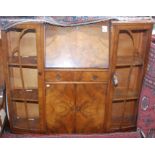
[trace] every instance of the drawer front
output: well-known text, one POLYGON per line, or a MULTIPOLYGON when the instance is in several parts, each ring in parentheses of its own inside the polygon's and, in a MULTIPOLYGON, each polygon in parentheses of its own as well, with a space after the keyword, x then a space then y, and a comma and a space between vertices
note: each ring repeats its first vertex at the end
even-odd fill
POLYGON ((58 82, 61 81, 59 82, 64 81, 74 81, 74 72, 70 71, 46 71, 45 75, 45 79, 47 82, 50 81, 58 82))
POLYGON ((108 71, 46 71, 45 78, 46 82, 60 82, 64 81, 69 82, 104 82, 108 81, 108 71))
POLYGON ((87 82, 97 82, 108 81, 108 72, 102 71, 87 71, 85 72, 75 72, 75 79, 76 81, 87 82))

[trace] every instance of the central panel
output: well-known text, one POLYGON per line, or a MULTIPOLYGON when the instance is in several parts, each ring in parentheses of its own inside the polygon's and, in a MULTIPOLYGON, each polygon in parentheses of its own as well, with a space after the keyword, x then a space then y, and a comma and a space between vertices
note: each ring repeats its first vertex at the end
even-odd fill
POLYGON ((108 30, 109 26, 109 22, 98 22, 98 23, 76 26, 66 27, 51 25, 46 25, 45 31, 46 39, 45 69, 46 95, 46 104, 45 108, 46 120, 46 128, 49 134, 50 133, 62 134, 67 133, 82 133, 86 134, 97 133, 103 133, 105 128, 105 109, 106 99, 107 85, 109 77, 108 71, 109 63, 109 32, 108 30))
POLYGON ((103 22, 98 23, 85 25, 80 26, 66 27, 47 25, 46 28, 46 62, 45 64, 46 68, 100 68, 108 68, 109 64, 109 44, 108 27, 108 23, 104 22, 103 22))

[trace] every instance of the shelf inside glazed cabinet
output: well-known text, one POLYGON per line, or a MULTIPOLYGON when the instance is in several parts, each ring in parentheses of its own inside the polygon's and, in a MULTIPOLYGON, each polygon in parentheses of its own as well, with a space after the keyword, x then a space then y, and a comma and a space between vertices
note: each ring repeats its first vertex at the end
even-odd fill
POLYGON ((39 118, 28 118, 30 119, 22 118, 17 118, 15 119, 14 119, 13 123, 15 128, 23 129, 34 130, 39 130, 40 123, 39 122, 39 118))
POLYGON ((130 100, 135 100, 136 99, 137 101, 138 97, 138 92, 134 90, 130 89, 128 90, 128 94, 126 95, 127 90, 124 88, 116 88, 114 92, 113 101, 114 102, 125 100, 125 99, 130 100))
POLYGON ((37 68, 37 57, 35 56, 23 56, 19 57, 21 58, 21 63, 20 65, 18 56, 12 56, 14 57, 10 57, 9 60, 9 66, 14 67, 20 67, 20 66, 24 68, 37 68))
POLYGON ((120 125, 119 124, 115 124, 111 126, 111 132, 113 132, 120 131, 118 132, 123 131, 129 131, 127 132, 131 131, 136 130, 136 123, 135 125, 133 124, 122 124, 122 126, 120 130, 120 125))
POLYGON ((12 100, 14 101, 23 102, 32 102, 37 104, 38 102, 38 90, 36 89, 24 89, 26 90, 22 89, 15 89, 11 91, 12 96, 12 100))
POLYGON ((118 56, 117 59, 116 67, 130 67, 131 65, 134 66, 142 66, 143 64, 143 58, 142 60, 141 56, 134 56, 136 57, 130 56, 118 56))

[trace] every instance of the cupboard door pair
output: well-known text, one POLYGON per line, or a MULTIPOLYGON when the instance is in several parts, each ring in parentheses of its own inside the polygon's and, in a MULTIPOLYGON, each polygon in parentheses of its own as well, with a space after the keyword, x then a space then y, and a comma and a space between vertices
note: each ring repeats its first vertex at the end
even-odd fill
POLYGON ((101 83, 99 84, 55 84, 47 85, 46 92, 46 121, 47 129, 49 133, 98 133, 102 133, 104 128, 104 121, 105 105, 106 89, 106 85, 101 83))

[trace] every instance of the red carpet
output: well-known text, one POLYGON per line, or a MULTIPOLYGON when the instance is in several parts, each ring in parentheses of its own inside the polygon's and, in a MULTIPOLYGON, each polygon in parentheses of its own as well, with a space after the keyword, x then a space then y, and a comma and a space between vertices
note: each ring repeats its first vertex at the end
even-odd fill
POLYGON ((138 128, 142 130, 146 136, 147 137, 151 138, 155 138, 155 34, 154 36, 153 34, 152 39, 151 47, 149 55, 149 60, 146 74, 144 80, 141 94, 139 106, 138 119, 138 128))
POLYGON ((4 133, 2 136, 2 138, 141 138, 141 136, 139 132, 125 132, 123 133, 116 133, 100 134, 94 134, 86 135, 78 134, 80 135, 75 134, 77 135, 71 134, 73 135, 61 134, 50 135, 40 134, 18 134, 4 133))

